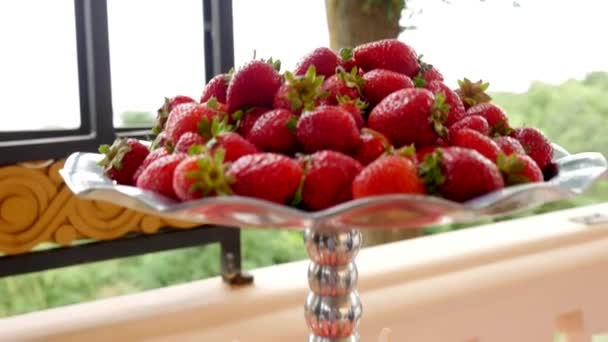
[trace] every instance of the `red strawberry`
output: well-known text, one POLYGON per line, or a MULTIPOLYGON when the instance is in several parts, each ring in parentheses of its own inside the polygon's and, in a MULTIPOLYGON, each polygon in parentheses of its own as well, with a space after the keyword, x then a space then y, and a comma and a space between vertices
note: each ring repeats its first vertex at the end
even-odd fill
POLYGON ((157 149, 165 147, 169 149, 170 150, 172 150, 172 146, 167 141, 166 134, 167 133, 163 131, 157 135, 151 143, 150 148, 151 152, 157 149))
POLYGON ((338 104, 338 97, 347 97, 351 99, 359 98, 364 81, 358 73, 357 69, 353 69, 351 73, 346 73, 343 68, 338 68, 337 72, 324 81, 321 87, 322 91, 327 93, 327 97, 322 102, 323 104, 336 105, 338 104))
POLYGON ((508 135, 511 130, 508 119, 507 115, 504 110, 497 105, 493 103, 488 102, 475 105, 467 110, 467 115, 478 115, 484 117, 487 121, 490 127, 490 135, 495 136, 508 135))
POLYGON ((281 204, 286 204, 292 200, 297 191, 302 179, 302 169, 299 163, 295 160, 279 154, 271 153, 259 153, 241 157, 229 167, 227 174, 235 182, 231 184, 232 191, 238 195, 258 198, 281 204))
POLYGON ((188 157, 186 154, 179 153, 165 156, 154 161, 147 166, 137 180, 136 186, 142 189, 153 191, 171 198, 178 199, 173 188, 173 176, 176 168, 181 161, 188 157))
POLYGON ((128 139, 116 138, 112 145, 101 145, 98 151, 105 156, 98 164, 104 167, 104 174, 119 184, 126 185, 132 185, 133 176, 143 161, 149 153, 149 149, 136 139, 128 139))
POLYGON ((352 153, 358 148, 361 141, 355 120, 347 111, 340 107, 323 105, 316 108, 312 111, 304 113, 300 118, 297 124, 296 131, 296 136, 298 141, 303 148, 304 152, 311 153, 322 150, 333 150, 348 154, 352 153))
POLYGON ((396 39, 386 39, 368 43, 357 46, 354 50, 354 57, 359 67, 366 71, 370 71, 374 69, 386 69, 398 72, 413 78, 419 71, 420 67, 417 58, 416 52, 411 47, 396 39))
POLYGON ((137 181, 142 172, 152 163, 157 160, 161 158, 171 154, 166 148, 162 147, 157 149, 150 152, 142 162, 133 176, 132 184, 137 184, 137 181))
POLYGON ((526 153, 523 147, 519 141, 509 136, 505 136, 503 137, 498 137, 494 138, 494 140, 501 150, 505 155, 510 155, 514 153, 524 155, 526 153))
POLYGON ((516 154, 512 154, 508 156, 504 154, 500 154, 498 158, 498 166, 503 175, 505 183, 507 186, 543 181, 543 174, 541 170, 533 159, 526 155, 516 154))
POLYGON ((226 103, 226 95, 228 86, 230 82, 232 76, 232 72, 224 74, 219 74, 215 76, 208 82, 203 91, 200 99, 200 103, 206 102, 214 96, 220 103, 226 103))
POLYGON ((351 72, 353 68, 357 68, 357 65, 355 59, 354 60, 353 49, 343 48, 339 51, 340 60, 339 64, 342 68, 348 72, 351 72))
POLYGON ((433 65, 423 62, 419 57, 420 70, 416 76, 413 80, 416 87, 420 87, 424 88, 430 83, 434 81, 438 81, 443 82, 444 80, 443 76, 433 65))
POLYGON ((177 143, 179 138, 186 132, 199 132, 199 127, 202 121, 210 122, 217 118, 221 119, 226 117, 226 107, 221 103, 219 103, 213 98, 204 104, 191 103, 179 105, 170 113, 165 130, 167 141, 171 143, 174 147, 177 143))
POLYGON ((353 197, 356 199, 366 197, 393 194, 423 194, 425 190, 423 184, 418 176, 416 166, 410 159, 395 155, 390 155, 379 158, 365 167, 354 180, 352 184, 353 197))
POLYGON ((177 198, 182 201, 188 201, 210 196, 231 194, 231 190, 229 184, 229 180, 225 175, 226 166, 223 161, 223 153, 217 153, 213 155, 207 153, 203 153, 182 159, 176 167, 172 179, 172 186, 177 198))
POLYGON ((368 126, 373 129, 387 136, 393 145, 397 148, 414 143, 417 148, 434 144, 439 136, 446 134, 443 124, 447 110, 440 98, 436 98, 429 90, 420 88, 409 88, 396 91, 389 95, 373 108, 368 118, 368 126))
POLYGON ((223 132, 208 142, 207 146, 213 151, 215 152, 222 148, 225 154, 223 159, 227 162, 232 162, 245 155, 257 153, 260 151, 253 144, 235 132, 223 132))
POLYGON ((449 127, 450 134, 458 130, 465 128, 471 129, 479 132, 484 135, 489 136, 490 130, 487 120, 483 117, 478 115, 466 115, 465 117, 459 120, 449 127))
POLYGON ((311 110, 320 100, 323 94, 321 88, 325 77, 316 75, 315 67, 311 66, 305 75, 299 76, 295 76, 289 72, 284 73, 285 83, 279 89, 276 94, 274 100, 273 105, 275 109, 283 108, 289 110, 298 115, 304 110, 311 110))
POLYGON ((196 101, 190 97, 181 95, 178 95, 172 98, 166 98, 162 106, 158 110, 155 124, 152 130, 154 134, 160 134, 164 129, 169 115, 172 110, 177 106, 181 104, 188 103, 196 103, 196 101))
POLYGON ((363 116, 363 112, 367 106, 367 103, 363 102, 360 98, 352 99, 348 97, 344 97, 338 96, 338 106, 346 110, 353 118, 356 124, 358 129, 364 128, 365 122, 363 116))
POLYGON ((450 143, 454 146, 458 146, 472 149, 477 151, 493 162, 496 163, 498 156, 501 151, 498 145, 490 138, 476 131, 466 128, 453 132, 450 136, 450 143))
POLYGON ((445 104, 449 105, 449 110, 444 124, 448 127, 460 120, 465 116, 465 111, 464 106, 457 94, 448 87, 441 81, 434 81, 427 84, 427 88, 434 93, 436 97, 440 94, 442 94, 445 100, 445 104))
POLYGON ((320 151, 308 156, 304 157, 305 169, 305 176, 302 191, 302 201, 307 208, 313 210, 321 210, 347 201, 352 199, 352 194, 351 187, 353 179, 359 174, 363 167, 358 161, 350 157, 339 152, 331 151, 320 151))
POLYGON ((376 69, 366 72, 363 76, 364 83, 363 85, 362 92, 372 108, 387 96, 395 91, 406 88, 413 88, 414 85, 411 79, 406 75, 393 71, 382 69, 376 69))
POLYGON ((174 151, 182 153, 188 153, 189 149, 193 146, 198 145, 204 145, 206 142, 206 140, 196 132, 186 132, 179 138, 174 148, 174 151))
POLYGON ((510 135, 519 141, 528 155, 538 164, 539 168, 543 169, 551 163, 553 156, 553 147, 547 137, 539 130, 535 128, 528 127, 524 128, 519 128, 514 130, 510 135))
POLYGON ((472 82, 466 78, 458 81, 459 89, 456 90, 456 92, 461 99, 466 109, 467 109, 481 103, 488 103, 493 99, 485 92, 489 87, 489 83, 485 83, 480 80, 477 82, 472 82))
POLYGON ((311 65, 316 68, 316 74, 325 76, 327 78, 334 74, 337 66, 339 65, 340 61, 335 52, 326 47, 320 47, 307 54, 298 62, 294 71, 294 75, 305 75, 311 65))
POLYGON ((238 118, 238 123, 237 130, 243 137, 247 138, 249 133, 253 127, 256 121, 264 114, 270 111, 270 109, 263 107, 255 107, 243 112, 245 113, 241 112, 242 117, 238 118))
POLYGON ((444 148, 439 148, 434 154, 428 154, 420 165, 419 170, 428 192, 432 194, 437 193, 449 200, 463 202, 499 189, 504 188, 504 182, 500 172, 495 164, 475 150, 459 147, 448 147, 444 148))
POLYGON ((281 78, 278 72, 275 68, 280 68, 277 63, 273 67, 271 59, 269 62, 256 60, 252 60, 234 73, 228 87, 226 97, 228 112, 232 113, 240 109, 247 107, 271 107, 273 103, 275 95, 281 85, 281 78))
POLYGON ((284 109, 275 109, 264 114, 257 120, 246 138, 261 150, 269 152, 273 152, 289 154, 296 151, 297 141, 295 134, 294 134, 298 119, 291 111, 284 109))
POLYGON ((389 151, 392 146, 386 137, 382 134, 378 132, 368 128, 363 128, 361 132, 361 140, 362 142, 355 156, 358 161, 364 165, 368 165, 379 157, 383 154, 389 151))

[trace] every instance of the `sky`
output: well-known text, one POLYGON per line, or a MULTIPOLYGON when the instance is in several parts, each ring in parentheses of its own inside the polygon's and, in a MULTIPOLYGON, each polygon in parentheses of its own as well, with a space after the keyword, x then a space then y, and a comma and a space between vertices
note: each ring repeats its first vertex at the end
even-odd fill
MULTIPOLYGON (((459 78, 482 79, 491 83, 491 91, 525 91, 534 79, 551 83, 560 83, 570 78, 581 78, 590 71, 608 70, 608 48, 603 42, 602 33, 608 32, 608 21, 603 18, 608 9, 608 0, 519 0, 520 7, 514 7, 511 0, 452 0, 447 4, 439 0, 409 0, 409 8, 424 10, 411 19, 403 18, 403 24, 417 26, 416 30, 403 32, 399 38, 410 45, 429 62, 437 66, 445 76, 447 84, 454 87, 459 78)), ((1 0, 0 5, 0 94, 2 101, 0 131, 58 127, 73 128, 79 125, 79 110, 73 6, 73 0, 1 0)), ((114 112, 135 111, 154 111, 166 96, 184 94, 198 99, 204 85, 204 69, 202 0, 108 0, 111 65, 114 112)), ((252 58, 254 48, 259 56, 281 58, 284 68, 293 68, 300 57, 316 47, 328 45, 324 0, 233 0, 236 66, 241 65, 252 58)))

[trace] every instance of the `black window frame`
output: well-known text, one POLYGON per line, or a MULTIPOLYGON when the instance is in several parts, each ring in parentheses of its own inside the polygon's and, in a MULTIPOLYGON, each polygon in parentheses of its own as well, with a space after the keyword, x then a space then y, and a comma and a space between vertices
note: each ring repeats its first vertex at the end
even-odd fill
MULTIPOLYGON (((74 12, 75 18, 81 126, 77 129, 65 130, 53 130, 0 132, 0 165, 16 163, 24 161, 56 159, 65 157, 71 153, 78 151, 95 152, 100 144, 112 142, 117 136, 145 138, 151 134, 150 127, 115 128, 113 122, 112 90, 109 45, 107 0, 74 0, 74 12)), ((202 0, 203 6, 202 21, 204 29, 204 51, 207 82, 216 74, 227 72, 234 64, 234 51, 232 9, 232 0, 202 0)))

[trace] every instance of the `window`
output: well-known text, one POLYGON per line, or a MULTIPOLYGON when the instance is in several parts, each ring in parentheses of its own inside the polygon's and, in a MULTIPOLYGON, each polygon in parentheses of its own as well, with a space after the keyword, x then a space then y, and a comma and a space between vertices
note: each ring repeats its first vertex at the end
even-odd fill
POLYGON ((282 70, 292 70, 300 58, 317 47, 329 45, 329 39, 325 11, 324 1, 314 1, 248 0, 233 0, 235 66, 240 66, 252 59, 255 49, 257 58, 269 58, 280 59, 282 63, 282 70), (256 13, 255 17, 251 13, 256 13))
POLYGON ((2 51, 0 58, 0 91, 2 102, 0 132, 26 130, 75 129, 80 127, 80 113, 74 8, 74 0, 5 0, 0 2, 0 44, 2 51))
POLYGON ((186 95, 198 99, 205 83, 202 0, 173 1, 167 0, 143 0, 108 0, 108 15, 114 118, 114 123, 116 127, 139 126, 150 126, 156 114, 156 110, 162 103, 164 96, 169 97, 179 94, 186 95))

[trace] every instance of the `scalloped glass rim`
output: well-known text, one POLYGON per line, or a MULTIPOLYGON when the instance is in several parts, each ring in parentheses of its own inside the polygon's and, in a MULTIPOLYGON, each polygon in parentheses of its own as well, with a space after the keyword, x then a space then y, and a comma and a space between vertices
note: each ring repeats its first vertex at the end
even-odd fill
POLYGON ((548 182, 511 187, 487 194, 464 203, 459 203, 432 196, 390 195, 354 200, 318 212, 310 212, 253 198, 238 196, 216 197, 181 203, 150 191, 146 191, 130 186, 117 185, 103 175, 103 171, 96 163, 102 156, 98 154, 78 152, 69 156, 60 172, 66 184, 76 196, 87 199, 104 201, 166 218, 204 224, 211 224, 238 227, 251 227, 285 229, 299 229, 330 226, 335 229, 418 228, 441 223, 460 223, 484 218, 508 215, 531 209, 546 203, 569 198, 583 193, 607 171, 607 161, 600 153, 588 152, 571 155, 561 147, 555 145, 554 161, 559 165, 559 174, 548 182))

